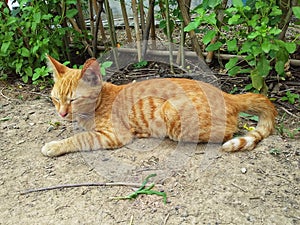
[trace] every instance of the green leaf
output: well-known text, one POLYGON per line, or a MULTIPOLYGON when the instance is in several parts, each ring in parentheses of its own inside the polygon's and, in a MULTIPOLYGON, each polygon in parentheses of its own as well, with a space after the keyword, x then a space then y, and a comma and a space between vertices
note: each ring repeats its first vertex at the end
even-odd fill
POLYGON ((228 21, 228 24, 231 25, 238 24, 238 22, 241 16, 239 14, 235 14, 237 15, 233 15, 228 21))
POLYGON ((41 12, 38 12, 33 14, 33 18, 34 22, 38 24, 39 22, 40 24, 41 16, 41 12))
POLYGON ((256 14, 252 16, 251 20, 250 20, 247 22, 249 26, 252 26, 250 27, 255 28, 257 25, 257 23, 260 17, 260 15, 256 14))
POLYGON ((229 70, 234 67, 237 63, 238 62, 238 58, 237 57, 233 57, 235 58, 231 58, 226 64, 225 67, 228 71, 229 70))
POLYGON ((211 40, 215 37, 216 33, 217 32, 213 30, 209 30, 204 36, 203 38, 203 42, 206 46, 210 41, 211 43, 211 40))
POLYGON ((29 76, 25 75, 23 77, 22 75, 22 80, 24 83, 28 83, 28 77, 29 76))
POLYGON ((248 35, 248 39, 253 39, 260 35, 261 35, 259 31, 254 31, 256 32, 252 32, 248 35))
POLYGON ((21 50, 21 55, 24 57, 29 57, 30 55, 30 53, 28 49, 24 47, 22 47, 21 50))
POLYGON ((276 35, 280 34, 282 30, 276 27, 272 27, 274 28, 271 28, 269 33, 275 35, 276 35))
POLYGON ((66 16, 68 18, 73 18, 78 12, 78 10, 76 9, 69 9, 68 11, 67 9, 66 16))
POLYGON ((244 5, 242 1, 243 0, 232 0, 232 2, 233 6, 238 8, 242 8, 244 5))
POLYGON ((246 74, 250 74, 251 72, 251 68, 245 68, 247 69, 242 69, 238 72, 241 74, 244 74, 242 73, 246 74))
POLYGON ((277 6, 273 6, 272 9, 271 14, 270 12, 270 16, 278 16, 282 15, 282 13, 281 9, 277 6))
POLYGON ((252 70, 251 74, 250 74, 252 82, 252 85, 255 89, 260 90, 263 86, 264 80, 262 76, 260 75, 259 74, 257 70, 258 69, 253 69, 255 70, 252 70))
POLYGON ((284 75, 285 71, 285 62, 281 61, 277 61, 275 65, 275 69, 278 74, 280 75, 284 75))
POLYGON ((247 84, 244 88, 245 91, 249 91, 253 88, 252 84, 247 84))
POLYGON ((295 16, 299 19, 300 19, 300 6, 294 6, 296 7, 292 7, 292 10, 295 16))
POLYGON ((17 22, 17 18, 15 17, 10 17, 7 19, 6 26, 9 26, 17 22))
POLYGON ((264 43, 263 41, 261 48, 262 46, 262 50, 266 53, 270 53, 269 52, 271 48, 271 44, 270 40, 264 40, 264 43))
POLYGON ((253 46, 252 48, 252 52, 251 52, 255 57, 263 53, 262 48, 257 46, 253 46))
POLYGON ((25 68, 24 69, 24 70, 26 74, 27 77, 31 77, 32 75, 32 68, 31 67, 27 67, 25 68))
POLYGON ((266 59, 265 55, 262 55, 259 59, 258 64, 257 62, 257 66, 258 74, 263 77, 266 77, 269 73, 271 69, 269 60, 266 59))
POLYGON ((240 66, 234 66, 233 68, 228 71, 228 73, 230 76, 234 76, 239 73, 239 72, 241 68, 240 66))
POLYGON ((251 51, 251 49, 254 43, 250 41, 244 41, 246 42, 242 43, 242 45, 240 53, 250 53, 251 51))
POLYGON ((101 66, 101 67, 105 68, 109 68, 113 63, 112 61, 106 61, 102 63, 101 66))
POLYGON ((286 50, 287 50, 289 54, 290 52, 290 54, 295 52, 296 51, 296 47, 297 47, 295 43, 293 42, 286 42, 284 45, 286 50))
POLYGON ((278 50, 276 53, 276 59, 277 61, 281 61, 285 63, 288 61, 289 57, 289 55, 286 49, 284 48, 280 48, 280 49, 279 51, 279 47, 278 50))
POLYGON ((3 44, 2 42, 1 50, 1 54, 6 54, 9 47, 11 43, 12 42, 4 42, 3 44))
POLYGON ((210 45, 206 47, 206 51, 211 52, 209 51, 214 51, 220 49, 220 48, 222 45, 222 43, 218 41, 219 42, 213 43, 215 44, 210 44, 210 45))
POLYGON ((214 13, 209 14, 211 15, 205 16, 203 17, 204 21, 205 21, 209 24, 214 25, 216 25, 217 21, 216 18, 216 14, 214 13))
POLYGON ((107 61, 103 62, 100 66, 100 72, 104 77, 106 74, 106 68, 108 68, 114 63, 111 61, 107 61))
POLYGON ((184 29, 185 32, 190 32, 188 31, 194 30, 198 28, 201 22, 201 20, 196 20, 194 21, 189 23, 184 29))
POLYGON ((50 14, 45 14, 47 15, 42 15, 41 19, 44 20, 48 20, 52 18, 54 16, 50 14))
POLYGON ((252 120, 258 122, 259 121, 259 117, 255 115, 250 114, 242 112, 238 114, 240 115, 239 116, 244 118, 247 119, 252 120))
POLYGON ((232 52, 233 51, 237 51, 238 49, 237 44, 237 40, 235 39, 231 39, 233 40, 227 40, 226 42, 228 50, 228 51, 232 52))
POLYGON ((223 1, 221 0, 209 0, 208 2, 209 6, 213 9, 217 6, 223 1))

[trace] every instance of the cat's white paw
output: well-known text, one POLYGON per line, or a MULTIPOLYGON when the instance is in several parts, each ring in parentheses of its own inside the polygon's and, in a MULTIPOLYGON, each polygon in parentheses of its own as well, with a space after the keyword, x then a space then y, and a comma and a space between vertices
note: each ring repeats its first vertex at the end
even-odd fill
POLYGON ((41 151, 44 156, 52 157, 61 155, 62 153, 63 155, 62 147, 61 143, 58 141, 54 141, 47 143, 42 147, 41 151))

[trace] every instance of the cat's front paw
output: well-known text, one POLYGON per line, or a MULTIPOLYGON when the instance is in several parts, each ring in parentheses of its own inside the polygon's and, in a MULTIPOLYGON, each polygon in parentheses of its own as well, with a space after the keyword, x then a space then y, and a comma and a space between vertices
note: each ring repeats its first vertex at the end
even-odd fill
POLYGON ((41 151, 44 156, 52 157, 61 155, 65 152, 62 151, 62 146, 60 142, 58 141, 54 141, 47 143, 42 147, 41 151))

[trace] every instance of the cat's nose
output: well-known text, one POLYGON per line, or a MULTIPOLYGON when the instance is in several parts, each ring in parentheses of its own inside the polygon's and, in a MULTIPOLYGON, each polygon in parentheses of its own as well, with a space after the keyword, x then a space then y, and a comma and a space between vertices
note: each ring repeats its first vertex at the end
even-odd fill
POLYGON ((61 112, 59 113, 61 117, 66 117, 68 114, 68 112, 61 112))

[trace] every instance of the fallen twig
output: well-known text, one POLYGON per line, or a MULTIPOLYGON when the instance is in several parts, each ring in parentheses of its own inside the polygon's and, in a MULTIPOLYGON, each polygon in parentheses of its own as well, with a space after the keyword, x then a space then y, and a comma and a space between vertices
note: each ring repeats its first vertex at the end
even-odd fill
MULTIPOLYGON (((35 192, 47 191, 51 190, 67 188, 71 188, 87 186, 89 187, 94 186, 124 186, 135 187, 139 187, 142 185, 139 183, 127 183, 123 182, 103 183, 99 182, 101 183, 88 183, 70 184, 65 184, 53 186, 47 187, 38 188, 34 189, 30 189, 23 191, 20 192, 21 195, 23 195, 35 192)), ((145 185, 149 187, 152 185, 145 185)))
POLYGON ((231 183, 233 186, 243 191, 244 192, 248 192, 248 191, 235 184, 236 183, 231 183))
POLYGON ((1 96, 5 98, 7 101, 11 101, 11 99, 3 94, 3 90, 6 88, 2 88, 0 92, 1 96))
POLYGON ((292 113, 283 107, 280 107, 281 109, 291 116, 292 116, 299 119, 300 117, 292 113))
POLYGON ((170 214, 168 213, 165 218, 163 224, 163 225, 167 225, 166 224, 170 216, 170 214))

